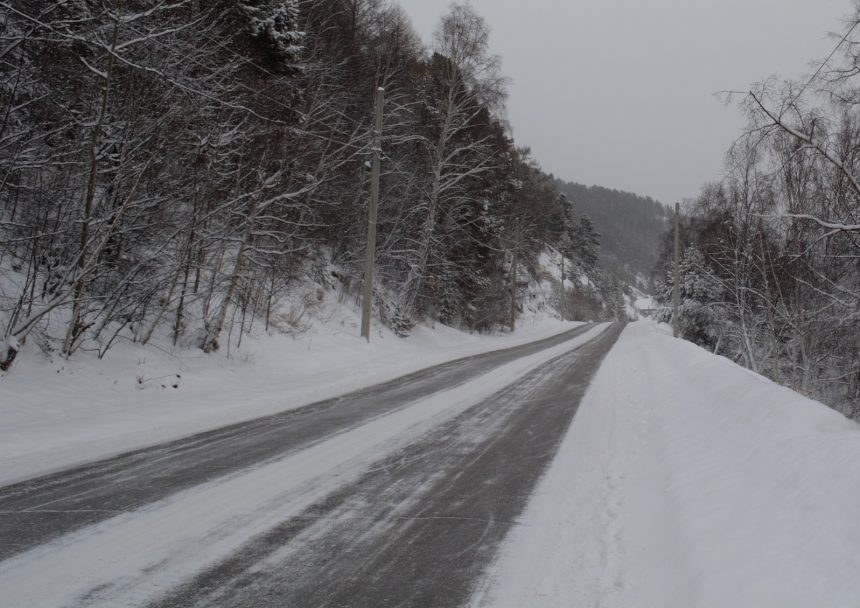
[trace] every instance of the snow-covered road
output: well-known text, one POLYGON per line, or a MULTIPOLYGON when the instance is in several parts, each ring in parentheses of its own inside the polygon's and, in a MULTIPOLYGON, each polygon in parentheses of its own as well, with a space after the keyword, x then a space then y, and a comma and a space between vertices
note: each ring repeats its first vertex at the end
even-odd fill
MULTIPOLYGON (((387 539, 394 529, 404 541, 406 558, 423 555, 409 540, 413 527, 391 523, 421 521, 428 506, 456 512, 433 521, 479 521, 456 513, 458 508, 470 512, 473 501, 456 494, 443 500, 438 489, 448 487, 472 466, 473 474, 466 487, 498 504, 501 516, 485 513, 478 531, 484 531, 487 519, 499 522, 486 538, 455 534, 444 554, 459 543, 461 560, 444 560, 435 580, 445 580, 456 572, 471 572, 454 591, 466 599, 477 567, 492 558, 492 542, 498 543, 524 504, 542 469, 551 458, 579 400, 565 395, 583 394, 588 379, 617 336, 604 325, 585 330, 567 341, 545 344, 530 355, 519 352, 508 361, 496 360, 490 371, 422 397, 387 413, 379 412, 293 452, 277 455, 236 471, 204 471, 214 479, 184 489, 143 507, 107 513, 108 518, 22 552, 0 563, 0 606, 140 606, 159 600, 163 606, 200 605, 283 605, 284 581, 297 581, 301 573, 313 586, 288 585, 297 596, 319 590, 319 571, 301 566, 314 560, 332 570, 362 567, 363 562, 324 544, 308 554, 308 535, 326 534, 353 547, 366 543, 362 556, 381 554, 393 546, 387 539), (512 471, 495 471, 498 487, 474 482, 485 477, 481 467, 500 465, 499 453, 531 455, 531 444, 522 442, 523 436, 532 436, 534 445, 543 445, 531 466, 515 466, 512 471), (239 592, 268 570, 268 584, 239 592), (271 562, 282 564, 294 559, 291 566, 279 567, 272 577, 271 562), (526 415, 537 407, 543 416, 526 415), (480 560, 467 549, 481 550, 480 560), (267 595, 272 588, 281 588, 276 596, 267 595)), ((21 521, 44 512, 60 517, 76 517, 83 508, 56 499, 30 506, 27 512, 4 513, 21 521)), ((426 568, 402 570, 409 561, 389 559, 388 580, 398 580, 405 593, 416 575, 424 581, 426 568)), ((349 579, 364 589, 360 577, 332 576, 328 593, 356 594, 336 587, 349 579)), ((126 483, 155 487, 160 481, 157 474, 135 478, 132 472, 126 483)), ((14 544, 14 525, 3 539, 14 544)), ((95 485, 76 494, 100 493, 95 485)), ((428 528, 428 540, 443 538, 428 528)), ((450 373, 467 369, 461 361, 450 373)))
POLYGON ((488 335, 465 332, 442 326, 418 326, 405 340, 380 327, 370 344, 348 329, 350 317, 335 325, 348 324, 341 330, 321 325, 297 335, 270 334, 247 336, 241 353, 208 355, 197 349, 174 348, 169 343, 146 346, 121 342, 105 360, 89 355, 72 358, 42 356, 35 348, 21 354, 12 372, 0 375, 0 486, 102 459, 294 409, 398 378, 449 361, 549 339, 583 324, 546 319, 520 323, 515 333, 488 335))
POLYGON ((15 538, 13 543, 0 545, 0 559, 73 530, 144 506, 183 490, 292 453, 359 426, 437 393, 460 386, 506 364, 564 343, 587 332, 590 326, 583 326, 560 334, 515 347, 472 356, 424 369, 397 379, 303 407, 229 426, 34 479, 0 488, 0 539, 15 538))

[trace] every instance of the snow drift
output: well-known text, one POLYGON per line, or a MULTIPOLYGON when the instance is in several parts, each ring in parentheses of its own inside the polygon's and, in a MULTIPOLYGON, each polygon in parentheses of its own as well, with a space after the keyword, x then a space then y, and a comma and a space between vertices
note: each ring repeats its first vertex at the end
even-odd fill
POLYGON ((576 606, 681 608, 857 606, 860 590, 856 567, 860 546, 860 474, 860 427, 832 410, 688 343, 671 337, 649 321, 630 324, 594 379, 559 453, 490 576, 475 598, 475 605, 503 607, 576 606))

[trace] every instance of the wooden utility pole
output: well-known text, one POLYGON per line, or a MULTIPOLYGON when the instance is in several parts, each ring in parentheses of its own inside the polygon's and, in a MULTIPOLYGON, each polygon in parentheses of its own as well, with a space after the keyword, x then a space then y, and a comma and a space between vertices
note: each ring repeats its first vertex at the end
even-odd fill
POLYGON ((520 226, 521 218, 518 217, 515 221, 515 243, 513 251, 511 274, 511 290, 510 297, 511 301, 510 318, 510 330, 512 333, 515 329, 516 303, 517 284, 518 264, 518 256, 520 245, 520 226))
POLYGON ((672 317, 673 327, 673 336, 678 337, 680 332, 679 327, 680 282, 679 271, 680 247, 680 206, 677 202, 675 205, 674 224, 674 253, 673 276, 673 313, 672 317))
POLYGON ((370 341, 370 327, 372 302, 376 236, 377 213, 379 192, 379 184, 382 120, 383 116, 384 88, 379 87, 376 92, 375 100, 374 125, 372 137, 372 169, 367 241, 363 291, 361 336, 370 341))
POLYGON ((561 313, 562 321, 566 321, 565 307, 566 309, 565 284, 564 261, 565 259, 564 252, 560 252, 561 254, 561 302, 559 307, 561 313))

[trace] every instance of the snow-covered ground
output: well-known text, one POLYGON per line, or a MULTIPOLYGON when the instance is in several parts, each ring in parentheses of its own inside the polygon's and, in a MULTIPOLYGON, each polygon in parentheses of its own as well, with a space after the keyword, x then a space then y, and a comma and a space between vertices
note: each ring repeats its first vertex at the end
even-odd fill
POLYGON ((670 338, 665 327, 644 321, 629 325, 597 374, 555 459, 475 601, 475 606, 509 607, 764 608, 855 607, 860 605, 860 579, 857 568, 860 551, 860 427, 832 410, 688 343, 670 338))
POLYGON ((208 356, 198 349, 172 348, 167 341, 145 347, 121 342, 102 360, 83 352, 68 360, 58 357, 48 359, 33 349, 24 351, 11 371, 0 378, 0 485, 106 456, 300 406, 375 384, 442 362, 487 351, 514 346, 566 331, 580 324, 533 315, 518 321, 516 333, 490 336, 462 332, 441 325, 416 327, 408 339, 401 339, 382 327, 375 327, 369 344, 359 336, 357 313, 348 306, 330 304, 323 312, 326 323, 317 317, 302 334, 292 335, 257 333, 244 337, 241 351, 233 347, 230 359, 223 352, 208 356))
MULTIPOLYGON (((472 603, 477 607, 510 608, 599 607, 603 608, 856 607, 860 593, 856 566, 860 548, 860 474, 860 427, 832 410, 668 334, 668 328, 642 320, 629 325, 600 368, 557 455, 472 603)), ((0 382, 0 477, 13 478, 312 401, 456 357, 521 343, 567 329, 571 324, 545 321, 523 324, 517 334, 501 337, 472 336, 444 328, 418 328, 407 341, 378 331, 368 346, 347 322, 340 333, 315 328, 299 337, 257 336, 243 348, 244 359, 187 355, 183 360, 126 345, 100 365, 84 357, 60 364, 32 358, 0 382), (138 389, 136 376, 163 374, 169 377, 138 389), (181 369, 180 388, 171 388, 171 364, 181 369)), ((181 492, 134 513, 126 513, 5 561, 0 572, 0 585, 11 605, 48 605, 93 590, 137 604, 235 548, 285 514, 297 511, 364 471, 367 466, 560 353, 597 335, 601 326, 575 340, 508 364, 490 373, 287 457, 181 492), (46 568, 57 575, 44 582, 46 568)))

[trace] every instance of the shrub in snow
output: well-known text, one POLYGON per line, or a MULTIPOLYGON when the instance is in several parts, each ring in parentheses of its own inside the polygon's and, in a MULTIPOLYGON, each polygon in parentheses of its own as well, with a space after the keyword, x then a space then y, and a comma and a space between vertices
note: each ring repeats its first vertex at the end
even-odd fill
POLYGON ((20 345, 18 341, 14 336, 11 336, 1 344, 2 350, 0 350, 0 371, 5 371, 9 369, 17 355, 20 349, 20 345))

